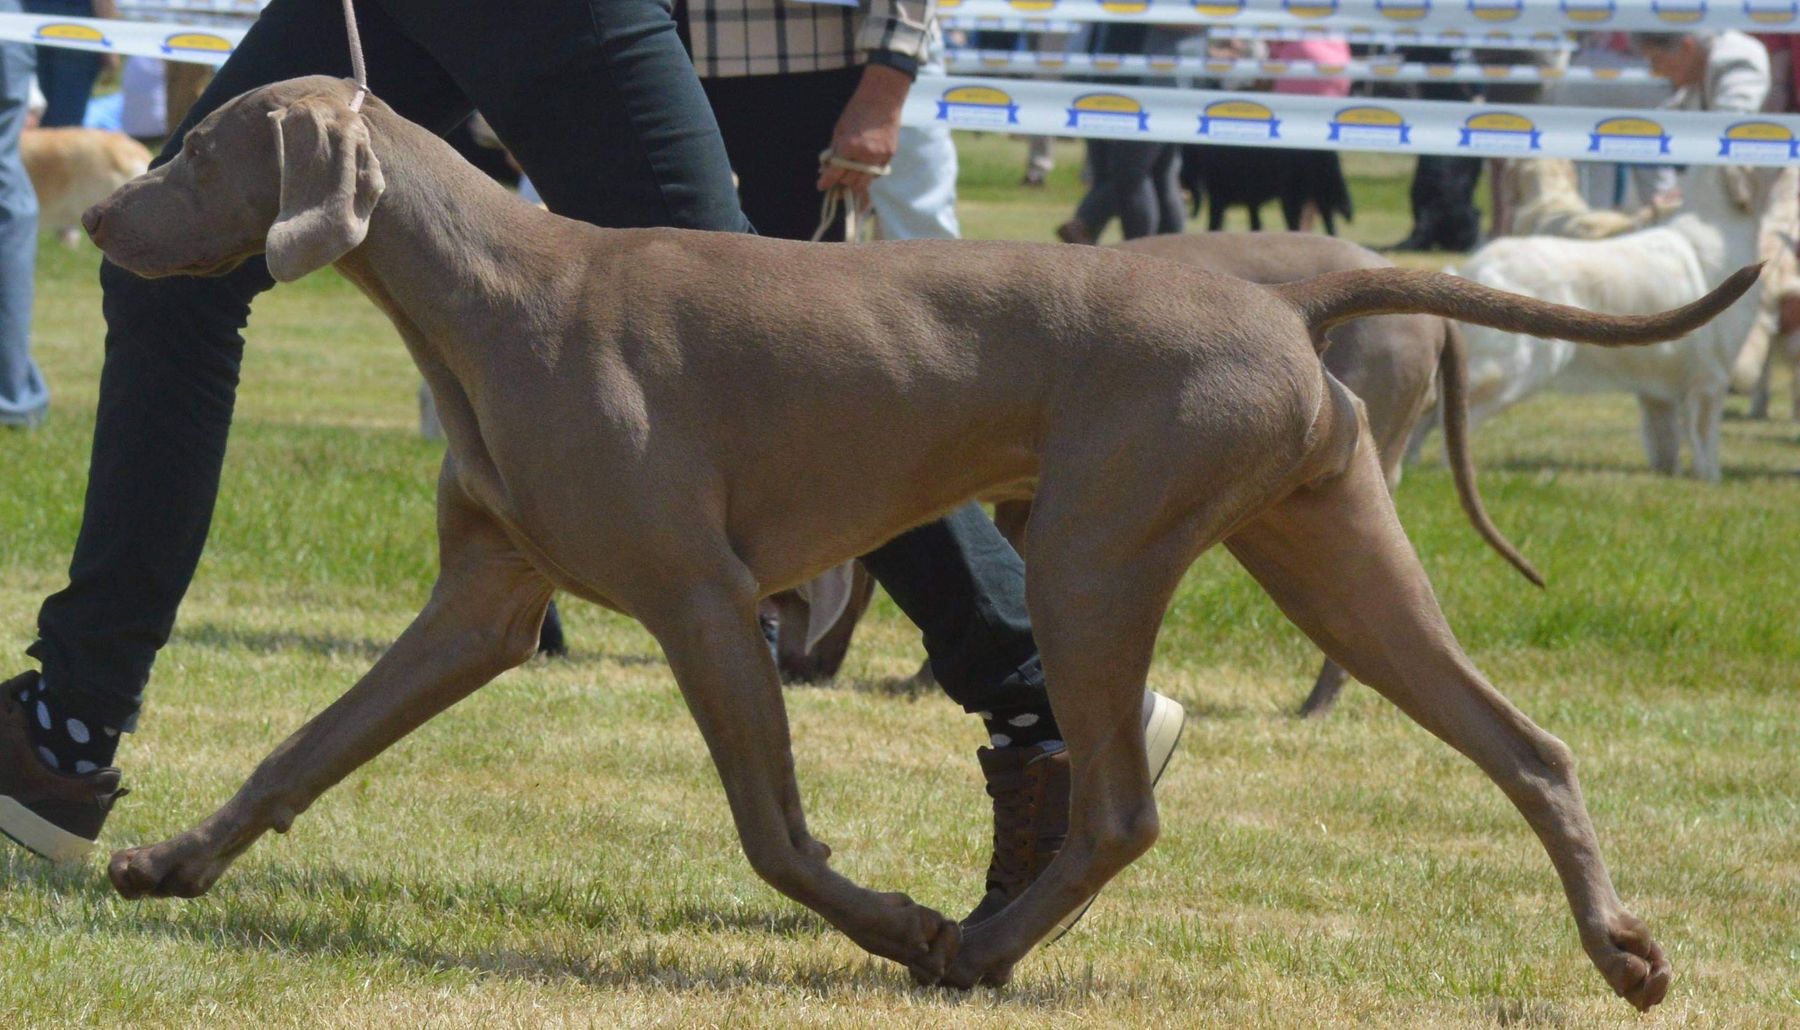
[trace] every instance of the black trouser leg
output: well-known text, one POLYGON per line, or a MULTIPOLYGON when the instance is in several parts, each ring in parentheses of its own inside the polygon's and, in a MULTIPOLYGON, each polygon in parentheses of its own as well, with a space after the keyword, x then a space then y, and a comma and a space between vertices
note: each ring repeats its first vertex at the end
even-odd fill
POLYGON ((1160 212, 1156 190, 1152 177, 1154 167, 1168 144, 1131 141, 1112 141, 1106 152, 1108 166, 1105 178, 1112 189, 1124 238, 1130 240, 1157 233, 1160 212))
POLYGON ((920 628, 934 677, 950 697, 970 712, 1047 707, 1041 663, 1025 606, 1025 565, 978 504, 970 503, 937 522, 914 529, 863 557, 863 562, 906 615, 920 628))

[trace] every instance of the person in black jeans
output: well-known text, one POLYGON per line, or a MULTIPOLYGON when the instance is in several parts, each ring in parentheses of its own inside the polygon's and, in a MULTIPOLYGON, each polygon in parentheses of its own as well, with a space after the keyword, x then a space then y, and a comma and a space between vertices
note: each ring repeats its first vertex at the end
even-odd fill
MULTIPOLYGON (((1121 139, 1089 139, 1086 151, 1092 183, 1071 218, 1055 231, 1064 242, 1095 244, 1114 215, 1119 219, 1124 240, 1159 234, 1178 234, 1185 231, 1185 215, 1179 187, 1181 145, 1175 143, 1121 139)), ((1153 56, 1172 56, 1183 31, 1135 24, 1102 23, 1095 28, 1093 50, 1097 53, 1147 54, 1153 56)), ((1122 79, 1123 84, 1145 84, 1154 80, 1122 79)))
MULTIPOLYGON (((43 665, 0 686, 0 830, 44 855, 85 847, 94 840, 118 792, 119 772, 110 765, 120 732, 134 729, 153 658, 166 641, 206 538, 217 492, 252 299, 273 284, 263 259, 255 258, 224 277, 143 280, 105 262, 100 273, 108 330, 85 510, 67 587, 44 602, 31 654, 43 665)), ((666 6, 658 0, 558 0, 522 7, 493 0, 460 4, 452 17, 431 0, 363 0, 355 7, 372 91, 404 117, 442 134, 458 126, 478 106, 556 212, 610 227, 670 226, 752 232, 736 196, 718 129, 666 6)), ((921 629, 939 683, 969 711, 1049 711, 1023 599, 1023 563, 974 506, 903 536, 868 557, 869 567, 921 629)), ((273 0, 170 139, 159 162, 174 156, 191 126, 234 96, 264 84, 310 74, 350 75, 345 27, 340 0, 273 0)))

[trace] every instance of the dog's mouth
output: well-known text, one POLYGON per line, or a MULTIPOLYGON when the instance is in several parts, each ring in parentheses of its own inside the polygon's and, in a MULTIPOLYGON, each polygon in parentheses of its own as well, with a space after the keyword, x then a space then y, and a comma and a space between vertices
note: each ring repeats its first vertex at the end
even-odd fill
POLYGON ((157 279, 173 277, 199 277, 206 278, 223 276, 237 269, 248 257, 244 255, 236 255, 209 262, 201 261, 168 268, 148 268, 129 258, 107 255, 117 264, 143 279, 157 279))

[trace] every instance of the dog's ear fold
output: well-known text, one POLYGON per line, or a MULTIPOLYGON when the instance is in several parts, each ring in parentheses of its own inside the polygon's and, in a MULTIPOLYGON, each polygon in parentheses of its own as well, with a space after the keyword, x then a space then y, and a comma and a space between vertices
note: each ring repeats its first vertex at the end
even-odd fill
POLYGON ((266 237, 266 265, 276 281, 291 282, 338 259, 363 241, 368 230, 370 216, 386 184, 373 150, 366 121, 340 98, 319 96, 305 98, 269 114, 273 126, 280 177, 279 212, 266 237))

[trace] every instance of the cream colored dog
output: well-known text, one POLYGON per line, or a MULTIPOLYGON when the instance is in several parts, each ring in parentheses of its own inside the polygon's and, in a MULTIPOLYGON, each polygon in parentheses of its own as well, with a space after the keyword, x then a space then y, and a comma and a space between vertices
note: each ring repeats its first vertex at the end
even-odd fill
POLYGON ((77 246, 80 240, 80 217, 86 209, 106 198, 127 181, 147 172, 152 154, 139 142, 121 133, 82 128, 38 128, 23 131, 20 142, 21 154, 38 199, 40 228, 55 232, 67 246, 77 246))
POLYGON ((1592 209, 1579 191, 1574 163, 1567 159, 1510 159, 1503 164, 1501 189, 1510 200, 1512 215, 1509 235, 1521 236, 1556 236, 1580 239, 1601 239, 1635 231, 1653 223, 1659 214, 1655 207, 1647 206, 1633 213, 1592 209))
POLYGON ((113 855, 110 878, 125 896, 202 894, 265 831, 283 831, 329 787, 420 724, 531 655, 550 592, 559 588, 638 617, 657 638, 715 760, 747 858, 766 881, 928 984, 1001 983, 1036 942, 1153 843, 1159 830, 1141 724, 1143 689, 1164 607, 1195 556, 1222 542, 1329 655, 1472 760, 1502 787, 1540 837, 1562 879, 1585 949, 1612 988, 1641 1009, 1661 1001, 1671 976, 1662 952, 1614 891, 1565 746, 1505 701, 1459 649, 1397 519, 1358 404, 1316 356, 1328 328, 1371 312, 1422 311, 1535 332, 1630 344, 1680 334, 1729 305, 1757 276, 1746 268, 1707 299, 1666 315, 1613 319, 1509 296, 1439 274, 1393 269, 1345 272, 1271 288, 1097 247, 924 241, 845 247, 678 230, 605 230, 523 204, 376 99, 351 112, 352 84, 316 76, 257 89, 228 103, 195 127, 179 157, 125 187, 83 219, 108 258, 143 276, 219 274, 259 254, 284 282, 333 263, 392 317, 437 398, 449 445, 439 484, 440 577, 424 610, 359 684, 276 749, 230 802, 187 834, 113 855), (1037 479, 1028 599, 1072 766, 1071 834, 1056 860, 1004 913, 969 930, 903 896, 872 892, 833 872, 801 809, 780 685, 757 623, 756 603, 1005 483, 1037 479))

